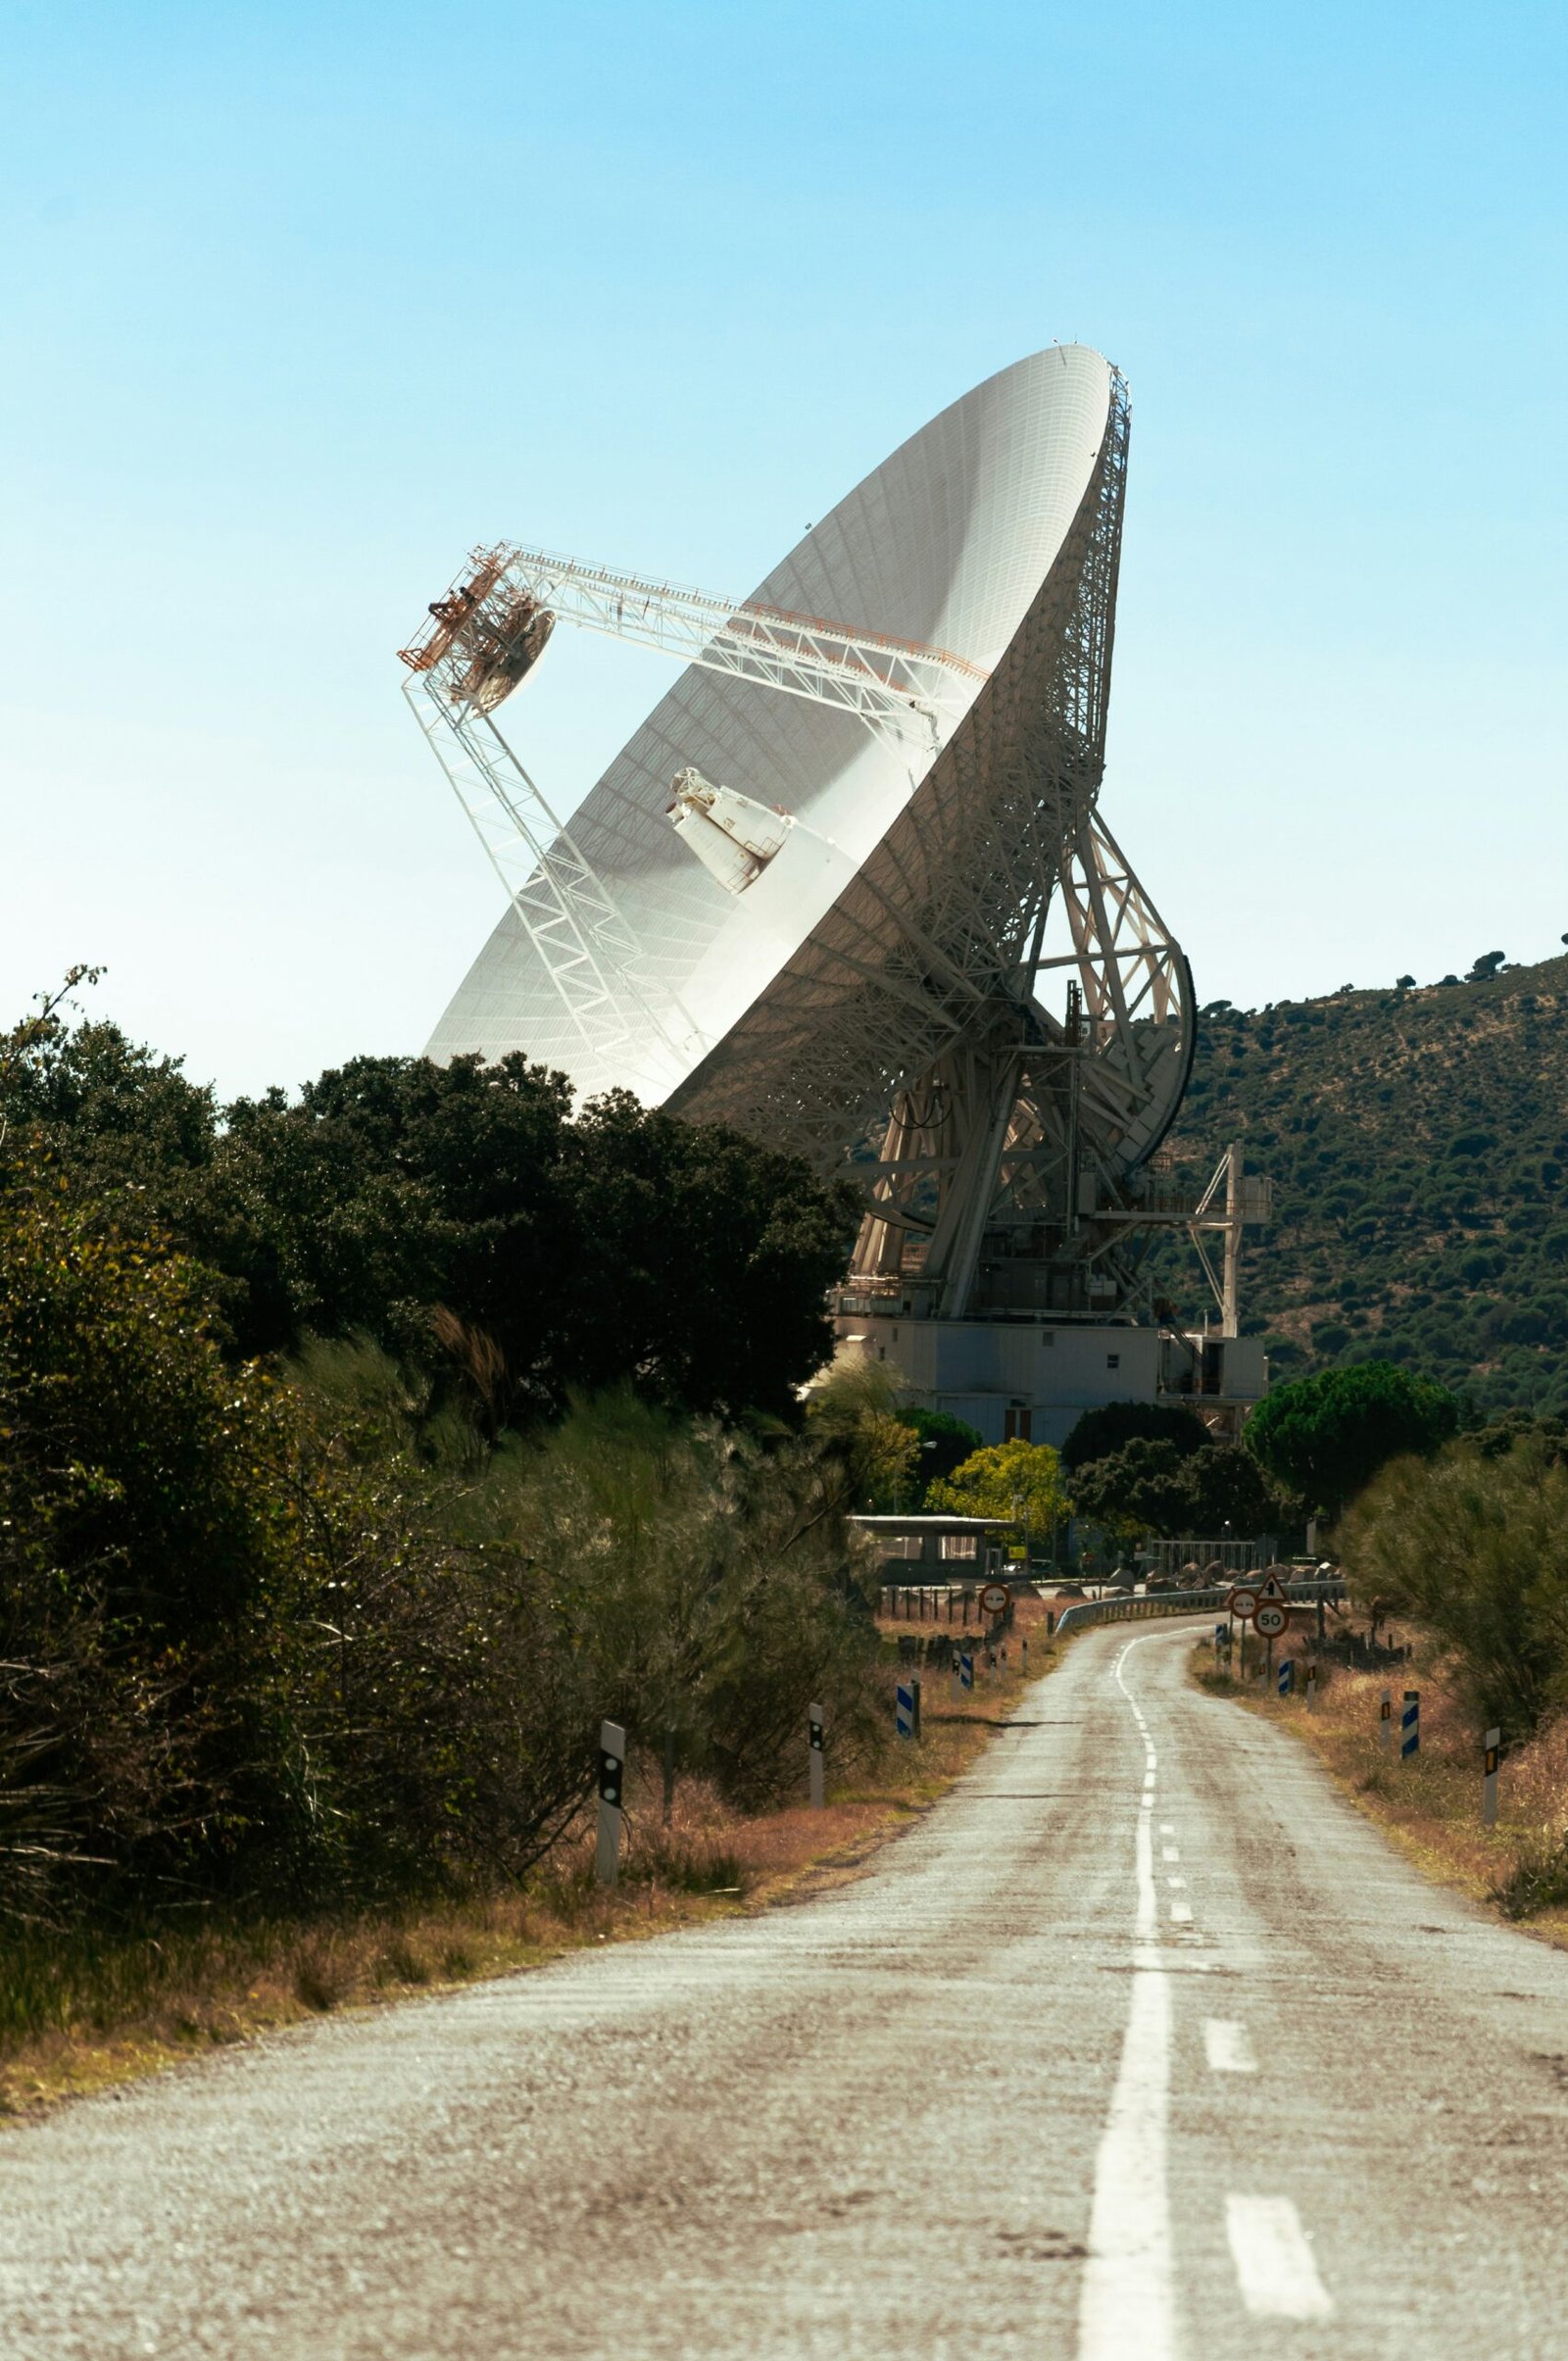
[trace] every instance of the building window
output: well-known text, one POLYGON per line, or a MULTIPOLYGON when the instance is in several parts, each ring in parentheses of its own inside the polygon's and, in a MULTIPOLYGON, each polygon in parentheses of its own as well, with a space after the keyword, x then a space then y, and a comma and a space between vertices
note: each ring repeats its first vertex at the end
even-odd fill
POLYGON ((1031 1441, 1032 1410, 1028 1405, 1013 1403, 1004 1411, 1004 1441, 1018 1440, 1031 1441))
POLYGON ((1107 1353, 1106 1362, 1107 1369, 1114 1370, 1119 1368, 1119 1353, 1107 1353))
POLYGON ((943 1560, 973 1560, 976 1555, 976 1537, 971 1534, 951 1534, 941 1537, 940 1553, 943 1560))

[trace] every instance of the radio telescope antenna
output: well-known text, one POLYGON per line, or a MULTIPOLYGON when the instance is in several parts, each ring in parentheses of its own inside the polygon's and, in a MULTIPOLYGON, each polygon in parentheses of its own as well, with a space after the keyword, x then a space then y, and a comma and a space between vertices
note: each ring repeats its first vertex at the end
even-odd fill
POLYGON ((651 1003, 646 956, 594 866, 557 816, 491 716, 536 665, 558 620, 685 658, 693 664, 851 714, 887 744, 935 750, 943 722, 955 720, 986 675, 981 667, 941 649, 587 564, 501 543, 474 549, 465 574, 427 612, 430 618, 398 654, 411 672, 404 691, 579 1035, 602 1058, 633 1046, 641 1024, 674 1047, 651 1003))
MULTIPOLYGON (((1098 353, 1054 346, 990 378, 918 432, 833 510, 742 601, 506 542, 489 545, 405 651, 411 701, 508 887, 512 905, 436 1030, 432 1056, 519 1048, 566 1069, 584 1094, 623 1084, 696 1121, 719 1121, 861 1182, 867 1205, 840 1326, 892 1352, 938 1331, 1137 1321, 1154 1303, 1145 1263, 1150 1233, 1227 1225, 1221 1333, 1235 1329, 1235 1242, 1263 1200, 1239 1177, 1190 1204, 1156 1167, 1190 1074, 1197 1019, 1187 959, 1100 812, 1129 427, 1124 381, 1098 353), (557 620, 687 658, 687 667, 563 829, 496 728, 494 712, 531 669, 557 620)), ((957 1406, 940 1348, 917 1387, 957 1406)))

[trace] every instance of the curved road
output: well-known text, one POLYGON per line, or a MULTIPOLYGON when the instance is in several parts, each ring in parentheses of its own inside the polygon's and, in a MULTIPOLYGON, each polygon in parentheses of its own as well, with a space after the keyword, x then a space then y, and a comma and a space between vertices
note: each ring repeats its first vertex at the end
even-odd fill
POLYGON ((788 1910, 613 1949, 408 2006, 283 2034, 0 2138, 0 2351, 8 2361, 210 2355, 229 2361, 501 2361, 662 2357, 1189 2357, 1554 2356, 1568 2346, 1568 1961, 1418 1880, 1281 1732, 1184 1684, 1191 1626, 1086 1636, 954 1795, 854 1885, 788 1910))

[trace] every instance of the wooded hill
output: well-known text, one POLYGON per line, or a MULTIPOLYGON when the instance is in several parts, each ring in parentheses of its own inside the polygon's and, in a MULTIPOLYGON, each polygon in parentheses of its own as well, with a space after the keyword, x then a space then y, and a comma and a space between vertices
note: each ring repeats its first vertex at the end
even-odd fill
POLYGON ((1243 1265, 1243 1327, 1267 1334, 1274 1379, 1377 1355, 1407 1364, 1451 1386, 1483 1412, 1516 1406, 1568 1411, 1568 957, 1489 976, 1415 989, 1352 990, 1249 1012, 1214 1003, 1203 1012, 1192 1083, 1170 1148, 1183 1172, 1208 1172, 1230 1138, 1242 1142, 1248 1169, 1273 1176, 1275 1218, 1269 1230, 1250 1233, 1243 1265))

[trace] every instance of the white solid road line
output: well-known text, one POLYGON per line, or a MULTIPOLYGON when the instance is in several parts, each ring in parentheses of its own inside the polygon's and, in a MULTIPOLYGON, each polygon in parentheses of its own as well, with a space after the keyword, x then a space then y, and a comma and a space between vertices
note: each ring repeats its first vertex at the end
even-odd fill
POLYGON ((1247 2026, 1241 2022, 1225 2020, 1205 2020, 1202 2029, 1206 2061, 1211 2070, 1218 2072, 1252 2073, 1257 2072, 1257 2061, 1247 2026))
MULTIPOLYGON (((1177 2346, 1166 2156, 1171 2037, 1170 1990, 1157 1945, 1157 1897, 1153 1870, 1150 1773, 1135 1822, 1136 1923, 1130 2012, 1109 2117, 1099 2147, 1079 2318, 1078 2361, 1175 2361, 1177 2346)), ((1117 1657, 1112 1672, 1142 1731, 1145 1720, 1121 1674, 1133 1642, 1117 1657)))
POLYGON ((1227 2233, 1243 2300, 1252 2316, 1321 2322, 1333 2317, 1334 2306, 1325 2289, 1295 2207, 1290 2198, 1233 2195, 1227 2197, 1227 2233))

